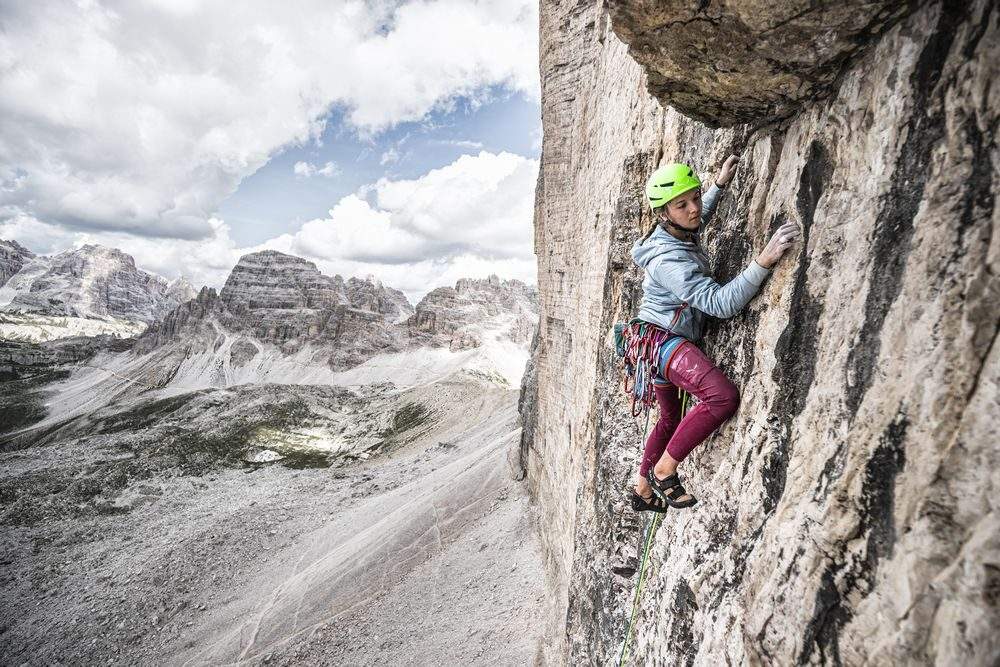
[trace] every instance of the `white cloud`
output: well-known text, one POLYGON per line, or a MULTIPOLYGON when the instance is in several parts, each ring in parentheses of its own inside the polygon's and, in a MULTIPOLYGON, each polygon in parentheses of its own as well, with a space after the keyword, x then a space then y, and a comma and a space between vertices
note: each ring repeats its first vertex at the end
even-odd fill
POLYGON ((475 156, 463 155, 452 163, 411 180, 381 180, 339 200, 327 217, 306 222, 295 234, 284 234, 256 246, 239 248, 231 238, 228 226, 221 220, 209 218, 210 233, 201 240, 156 239, 111 231, 73 231, 23 215, 0 221, 0 238, 15 238, 36 252, 51 253, 90 242, 117 247, 134 256, 138 266, 172 279, 183 273, 195 285, 221 286, 241 254, 269 248, 312 259, 328 275, 356 276, 375 275, 385 284, 402 290, 414 302, 435 287, 454 284, 458 278, 485 277, 491 274, 536 283, 536 263, 533 251, 533 210, 538 161, 506 152, 495 154, 484 151, 475 156))
POLYGON ((391 147, 383 153, 380 158, 380 164, 383 165, 396 162, 399 160, 400 156, 394 147, 391 147))
POLYGON ((491 273, 532 283, 536 282, 536 262, 533 252, 533 224, 534 190, 539 162, 506 152, 495 154, 484 151, 475 156, 464 155, 448 165, 411 180, 381 180, 341 199, 325 218, 308 221, 295 234, 284 234, 260 245, 311 259, 326 272, 345 276, 374 274, 387 284, 402 289, 413 302, 435 286, 452 285, 461 277, 486 277, 491 273))
POLYGON ((533 195, 538 166, 537 161, 509 153, 494 154, 483 151, 476 156, 464 155, 451 164, 431 171, 417 179, 393 181, 382 179, 359 195, 345 196, 329 213, 329 218, 308 221, 295 235, 287 235, 291 252, 317 258, 386 264, 412 263, 427 259, 446 261, 457 256, 470 255, 490 260, 533 257, 533 195), (374 205, 366 200, 365 196, 373 197, 374 205))
POLYGON ((332 178, 340 173, 340 169, 331 161, 326 162, 322 167, 318 167, 308 162, 302 161, 294 163, 293 170, 294 174, 300 178, 309 178, 316 175, 328 178, 332 178))
POLYGON ((478 150, 483 148, 482 142, 469 140, 464 140, 446 139, 444 140, 432 140, 432 143, 456 147, 466 149, 471 149, 478 150))
POLYGON ((363 134, 372 134, 401 121, 416 120, 465 96, 473 105, 497 84, 537 99, 537 7, 531 0, 430 0, 406 4, 314 1, 292 4, 263 1, 241 3, 238 11, 223 3, 110 1, 66 2, 3 3, 0 37, 0 222, 25 216, 84 233, 116 233, 184 239, 215 238, 212 217, 220 202, 282 147, 318 139, 331 106, 343 108, 347 121, 363 134))

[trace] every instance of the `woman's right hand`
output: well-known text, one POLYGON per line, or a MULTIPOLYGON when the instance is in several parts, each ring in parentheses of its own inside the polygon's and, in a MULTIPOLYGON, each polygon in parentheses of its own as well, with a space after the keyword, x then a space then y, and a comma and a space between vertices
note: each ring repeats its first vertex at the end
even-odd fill
POLYGON ((781 226, 774 234, 757 259, 758 264, 767 269, 771 269, 778 261, 789 247, 797 241, 800 231, 797 224, 790 221, 781 226))

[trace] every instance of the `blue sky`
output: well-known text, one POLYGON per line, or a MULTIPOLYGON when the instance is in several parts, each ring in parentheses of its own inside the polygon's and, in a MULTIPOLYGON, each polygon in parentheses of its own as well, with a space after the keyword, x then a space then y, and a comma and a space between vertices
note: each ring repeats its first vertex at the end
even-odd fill
POLYGON ((38 253, 52 253, 91 242, 117 247, 134 256, 138 266, 169 278, 184 276, 197 285, 221 286, 240 255, 267 247, 313 260, 327 274, 376 277, 391 285, 404 284, 411 297, 462 278, 494 274, 534 282, 536 270, 532 244, 533 194, 540 152, 537 0, 300 0, 294 4, 246 0, 235 13, 227 4, 157 0, 54 0, 45 3, 0 4, 0 51, 8 58, 0 72, 0 238, 16 239, 38 253))
POLYGON ((257 245, 279 234, 296 229, 307 220, 324 216, 338 200, 381 178, 414 179, 431 170, 451 163, 462 154, 476 154, 481 150, 497 153, 505 151, 536 159, 540 152, 541 123, 539 101, 526 99, 524 94, 494 87, 489 90, 487 102, 474 105, 466 98, 458 99, 450 111, 435 110, 419 122, 405 122, 368 138, 362 138, 356 129, 345 123, 343 111, 330 112, 319 142, 313 141, 301 146, 289 146, 258 171, 241 182, 237 191, 221 203, 219 214, 231 227, 230 235, 241 246, 257 245), (321 166, 333 161, 337 168, 336 176, 297 176, 292 169, 299 161, 321 166), (384 163, 382 157, 392 150, 399 158, 384 163))

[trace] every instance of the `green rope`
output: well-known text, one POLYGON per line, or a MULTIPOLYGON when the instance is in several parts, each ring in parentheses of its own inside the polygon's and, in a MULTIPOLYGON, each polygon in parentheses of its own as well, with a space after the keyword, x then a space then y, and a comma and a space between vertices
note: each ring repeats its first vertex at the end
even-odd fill
POLYGON ((633 607, 625 639, 622 646, 622 651, 619 662, 619 667, 623 667, 629 655, 630 645, 635 623, 640 605, 641 591, 645 580, 646 568, 653 535, 662 520, 663 513, 657 512, 647 526, 644 538, 644 544, 642 558, 640 565, 639 578, 633 603, 633 607))
MULTIPOLYGON (((641 593, 646 576, 646 571, 654 535, 662 520, 664 513, 654 511, 654 516, 647 526, 643 540, 643 549, 639 567, 639 575, 631 613, 626 635, 623 641, 619 659, 618 667, 623 667, 630 654, 630 647, 638 612, 640 607, 641 593)), ((678 394, 681 399, 681 419, 686 415, 689 402, 689 394, 685 391, 678 388, 678 394)), ((647 412, 647 428, 648 426, 648 410, 647 412)), ((643 433, 644 441, 647 433, 643 433)))

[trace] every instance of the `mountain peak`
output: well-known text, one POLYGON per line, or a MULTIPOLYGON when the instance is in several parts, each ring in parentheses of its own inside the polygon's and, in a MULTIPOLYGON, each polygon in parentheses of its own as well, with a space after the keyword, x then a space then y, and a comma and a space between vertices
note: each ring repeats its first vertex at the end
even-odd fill
POLYGON ((262 250, 242 256, 232 270, 220 293, 220 298, 228 307, 238 309, 307 309, 327 308, 346 301, 334 281, 319 271, 314 263, 299 257, 273 250, 262 250))
POLYGON ((19 243, 15 240, 0 239, 0 252, 10 252, 18 254, 24 257, 34 257, 36 253, 34 253, 19 243))
POLYGON ((73 249, 47 256, 33 255, 14 241, 4 241, 0 247, 0 277, 10 300, 3 308, 10 311, 89 318, 113 317, 133 321, 152 323, 183 300, 192 297, 195 291, 190 287, 171 290, 165 279, 137 268, 133 257, 116 248, 95 244, 85 244, 73 249))

